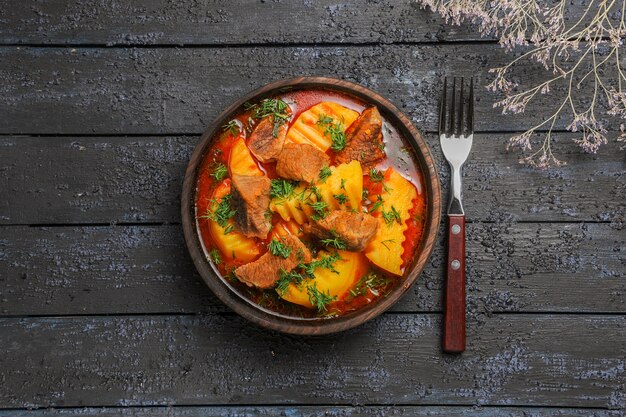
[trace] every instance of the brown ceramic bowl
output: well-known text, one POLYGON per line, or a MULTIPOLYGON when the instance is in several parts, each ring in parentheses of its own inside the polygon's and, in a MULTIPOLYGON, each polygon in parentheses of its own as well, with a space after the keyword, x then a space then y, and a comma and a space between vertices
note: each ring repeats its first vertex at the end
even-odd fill
POLYGON ((307 335, 317 335, 343 331, 359 325, 379 315, 396 303, 418 278, 432 252, 440 220, 441 197, 439 179, 431 153, 422 136, 405 115, 390 102, 378 94, 362 86, 338 79, 319 77, 303 77, 273 82, 242 97, 226 109, 210 124, 201 138, 192 155, 185 174, 182 195, 182 221, 186 244, 197 269, 203 279, 213 292, 228 306, 236 312, 250 321, 264 327, 287 333, 307 335), (377 106, 384 118, 396 128, 412 149, 421 173, 427 201, 427 216, 422 237, 415 256, 404 281, 393 289, 387 296, 346 315, 330 318, 301 318, 283 315, 261 307, 242 295, 224 279, 208 260, 201 244, 195 221, 195 197, 198 169, 202 162, 205 153, 221 126, 242 110, 244 103, 253 102, 285 91, 285 89, 322 89, 341 93, 353 97, 362 102, 377 106))

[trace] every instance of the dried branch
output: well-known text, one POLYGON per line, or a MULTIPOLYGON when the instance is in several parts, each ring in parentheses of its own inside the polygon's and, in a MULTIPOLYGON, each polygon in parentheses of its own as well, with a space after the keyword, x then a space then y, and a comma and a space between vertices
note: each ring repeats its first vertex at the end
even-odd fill
MULTIPOLYGON (((506 65, 489 70, 495 76, 487 88, 492 91, 502 91, 506 97, 493 105, 502 109, 503 114, 512 113, 523 113, 527 106, 537 95, 549 94, 557 84, 565 85, 565 93, 556 106, 551 116, 525 132, 510 139, 509 146, 525 150, 533 149, 530 139, 537 130, 548 128, 541 147, 529 156, 519 159, 523 163, 541 168, 564 165, 552 152, 552 134, 556 121, 563 116, 569 117, 571 122, 566 128, 573 132, 580 132, 581 136, 574 140, 585 152, 595 153, 600 146, 608 142, 606 128, 596 115, 597 108, 602 108, 607 115, 626 121, 626 93, 621 86, 626 80, 620 61, 620 56, 626 35, 626 25, 624 19, 626 8, 626 0, 598 0, 590 1, 583 13, 571 24, 565 24, 569 1, 564 0, 541 2, 530 0, 417 0, 423 7, 427 6, 444 17, 447 21, 458 25, 466 21, 475 22, 483 36, 497 36, 501 45, 508 51, 522 46, 529 49, 506 65), (526 80, 523 87, 511 81, 511 74, 529 59, 541 63, 551 76, 546 81, 526 80), (576 96, 585 98, 582 105, 575 100, 576 96)), ((617 140, 626 142, 623 122, 620 126, 621 134, 617 140)))

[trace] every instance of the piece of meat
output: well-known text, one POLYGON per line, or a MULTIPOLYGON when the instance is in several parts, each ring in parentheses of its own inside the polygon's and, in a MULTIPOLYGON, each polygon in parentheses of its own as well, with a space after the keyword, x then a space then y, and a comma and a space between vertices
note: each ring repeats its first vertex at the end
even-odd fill
POLYGON ((279 176, 285 178, 300 181, 312 182, 318 178, 320 170, 324 167, 330 165, 330 158, 323 152, 314 146, 306 144, 288 143, 284 145, 283 150, 279 156, 276 167, 276 171, 279 176))
POLYGON ((376 107, 371 107, 364 110, 358 118, 350 125, 346 131, 346 145, 344 149, 336 153, 335 161, 339 163, 346 163, 356 159, 363 165, 370 165, 379 160, 385 157, 382 130, 382 117, 376 107))
POLYGON ((280 277, 280 270, 287 272, 292 271, 299 263, 308 263, 312 261, 312 256, 308 248, 295 235, 288 235, 278 238, 280 242, 292 250, 287 258, 280 256, 274 255, 269 251, 264 254, 257 260, 239 267, 233 270, 238 279, 249 286, 254 286, 261 289, 273 288, 280 277))
POLYGON ((337 238, 346 245, 346 250, 357 252, 363 250, 375 235, 379 224, 378 220, 369 214, 363 213, 357 213, 341 210, 336 210, 328 214, 325 218, 314 222, 305 228, 305 232, 312 234, 320 239, 330 239, 337 238))
POLYGON ((274 116, 272 115, 261 120, 252 132, 248 142, 248 148, 257 159, 262 162, 271 162, 276 160, 282 151, 289 124, 284 123, 277 128, 275 137, 274 132, 274 116))
POLYGON ((232 186, 233 204, 236 211, 234 218, 235 223, 245 236, 252 237, 266 238, 271 228, 271 224, 270 219, 266 217, 266 213, 269 208, 269 203, 270 199, 269 194, 271 182, 266 176, 248 176, 237 174, 233 174, 231 180, 232 186))

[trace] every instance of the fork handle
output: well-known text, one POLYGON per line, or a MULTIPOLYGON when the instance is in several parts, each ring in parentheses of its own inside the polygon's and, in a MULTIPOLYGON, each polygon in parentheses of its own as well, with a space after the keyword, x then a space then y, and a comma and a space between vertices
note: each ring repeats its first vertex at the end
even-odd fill
POLYGON ((450 353, 459 353, 464 351, 466 346, 466 331, 465 324, 466 304, 465 271, 465 216, 461 215, 448 215, 448 251, 445 301, 444 322, 443 351, 450 353))

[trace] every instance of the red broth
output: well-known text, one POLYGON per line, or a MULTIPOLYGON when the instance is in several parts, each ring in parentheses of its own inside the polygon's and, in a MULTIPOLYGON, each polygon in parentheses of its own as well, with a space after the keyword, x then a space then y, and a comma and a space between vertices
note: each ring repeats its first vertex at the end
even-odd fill
MULTIPOLYGON (((415 186, 418 195, 413 201, 403 244, 402 266, 404 270, 404 276, 397 276, 378 268, 369 261, 367 266, 358 272, 353 288, 321 312, 285 301, 273 289, 261 290, 250 287, 239 281, 232 271, 245 262, 224 258, 216 266, 222 278, 226 280, 242 295, 264 308, 284 315, 307 318, 340 316, 359 309, 385 296, 394 288, 403 282, 418 248, 423 231, 426 214, 426 199, 421 174, 410 147, 388 121, 383 120, 383 129, 386 157, 377 163, 375 168, 382 171, 392 167, 415 186), (364 286, 364 281, 372 276, 376 278, 364 286)), ((218 181, 210 175, 217 164, 228 166, 229 155, 234 141, 239 137, 247 138, 251 130, 250 121, 251 111, 244 111, 234 117, 242 127, 237 135, 227 130, 219 132, 204 156, 198 175, 196 193, 196 224, 207 258, 212 262, 210 254, 217 249, 209 226, 210 220, 203 217, 210 205, 212 199, 219 198, 230 192, 230 182, 228 178, 218 181)), ((281 99, 289 104, 292 116, 289 123, 290 127, 302 112, 323 101, 332 101, 360 113, 367 105, 349 96, 323 90, 297 90, 273 97, 281 99)), ((381 183, 372 181, 364 167, 363 188, 371 195, 381 193, 381 183)), ((277 178, 275 170, 275 163, 261 163, 255 160, 259 168, 271 179, 277 178)), ((260 256, 268 250, 267 246, 273 235, 271 232, 266 239, 255 238, 255 243, 260 256)), ((276 212, 271 219, 273 227, 294 227, 286 224, 276 212)), ((328 152, 332 160, 332 150, 328 152)))

